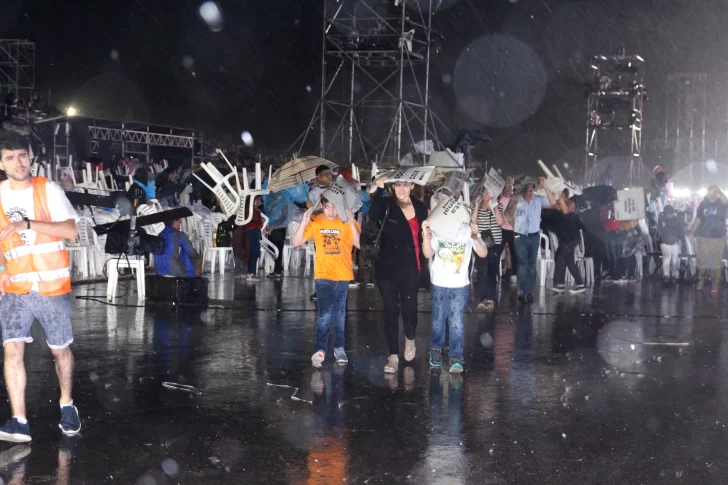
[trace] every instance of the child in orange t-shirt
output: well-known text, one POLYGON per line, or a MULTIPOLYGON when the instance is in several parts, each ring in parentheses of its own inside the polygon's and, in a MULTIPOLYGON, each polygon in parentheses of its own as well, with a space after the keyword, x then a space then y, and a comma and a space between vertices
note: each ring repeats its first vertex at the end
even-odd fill
POLYGON ((344 337, 346 302, 349 284, 353 279, 352 247, 360 248, 360 228, 350 210, 346 210, 347 222, 342 221, 332 203, 323 197, 320 202, 324 212, 312 219, 312 208, 305 212, 301 225, 292 239, 293 247, 302 246, 308 239, 313 239, 316 247, 314 270, 314 276, 318 301, 318 315, 316 325, 315 346, 312 361, 314 367, 318 368, 322 366, 328 346, 328 331, 331 322, 334 326, 334 356, 338 363, 348 363, 344 347, 344 337))

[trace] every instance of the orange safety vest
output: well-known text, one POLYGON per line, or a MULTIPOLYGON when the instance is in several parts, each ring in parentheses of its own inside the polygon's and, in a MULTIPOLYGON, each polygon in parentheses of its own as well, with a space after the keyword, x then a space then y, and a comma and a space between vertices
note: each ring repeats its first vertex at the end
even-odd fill
MULTIPOLYGON (((30 246, 25 245, 18 233, 13 233, 10 237, 0 241, 0 247, 5 255, 6 267, 11 276, 9 283, 5 287, 5 293, 24 294, 29 293, 35 283, 38 283, 38 291, 45 296, 55 296, 70 293, 71 285, 68 253, 61 238, 53 237, 37 232, 34 245, 30 246)), ((52 223, 46 196, 46 185, 47 179, 43 177, 33 177, 32 183, 34 203, 34 220, 52 223)), ((10 222, 0 202, 0 231, 11 223, 10 222)))

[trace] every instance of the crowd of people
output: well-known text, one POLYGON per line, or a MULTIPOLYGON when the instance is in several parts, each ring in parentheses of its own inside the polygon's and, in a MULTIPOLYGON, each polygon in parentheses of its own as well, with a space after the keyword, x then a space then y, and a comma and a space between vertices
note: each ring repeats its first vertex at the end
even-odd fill
MULTIPOLYGON (((651 194, 644 220, 619 220, 616 214, 616 190, 604 184, 577 196, 567 190, 554 194, 544 177, 517 182, 508 177, 500 194, 489 193, 484 180, 462 197, 473 202, 455 230, 442 234, 432 228, 437 205, 445 202, 436 190, 382 175, 365 185, 354 179, 350 169, 319 165, 310 181, 254 199, 254 214, 246 225, 236 226, 233 218, 217 227, 216 244, 233 246, 237 276, 257 283, 261 241, 265 237, 279 248, 279 256, 268 278, 284 278, 283 248, 291 222, 297 225, 290 242, 295 248, 313 240, 315 293, 311 297, 318 305, 312 360, 313 367, 322 367, 329 349, 328 332, 333 325, 333 356, 338 364, 348 362, 344 340, 348 289, 364 284, 378 287, 384 312, 383 327, 388 349, 383 373, 397 373, 401 356, 407 363, 417 356, 418 296, 423 288, 431 293, 431 330, 428 360, 433 369, 442 367, 447 359, 450 373, 463 373, 465 366, 463 351, 463 324, 470 297, 471 274, 477 275, 474 288, 478 312, 491 313, 497 309, 501 285, 515 285, 521 306, 533 303, 537 277, 537 263, 545 234, 552 235, 554 267, 550 292, 579 294, 587 291, 576 254, 593 259, 597 282, 623 282, 635 277, 640 264, 659 254, 663 263, 658 266, 667 287, 690 274, 683 262, 696 262, 698 291, 710 281, 712 293, 717 293, 724 267, 728 197, 716 186, 709 187, 700 203, 677 210, 665 183, 651 194), (328 190, 342 179, 360 192, 355 211, 338 209, 328 190), (400 319, 405 339, 400 348, 400 319), (503 262, 509 270, 501 275, 503 262), (573 283, 567 285, 567 271, 573 283)), ((31 175, 28 141, 13 131, 0 135, 0 165, 8 179, 0 184, 0 205, 12 209, 0 212, 0 316, 12 417, 0 430, 0 440, 31 441, 24 403, 23 351, 33 319, 39 319, 55 358, 60 385, 61 429, 64 434, 77 434, 81 426, 71 395, 73 369, 69 259, 61 240, 76 238, 78 216, 59 184, 31 175)), ((136 205, 155 200, 167 206, 185 205, 182 195, 193 182, 193 168, 179 164, 152 175, 146 166, 136 166, 128 195, 136 205)), ((177 220, 168 221, 160 235, 164 249, 156 257, 157 271, 168 276, 197 277, 201 271, 198 253, 177 220)), ((220 201, 199 197, 214 211, 220 201)), ((460 192, 449 193, 449 200, 460 198, 460 192)))
MULTIPOLYGON (((464 369, 460 342, 464 312, 470 297, 470 273, 476 274, 474 286, 478 312, 496 312, 501 283, 516 285, 520 304, 533 304, 543 234, 551 235, 553 270, 550 292, 578 294, 586 292, 585 279, 576 257, 593 258, 596 282, 628 282, 637 278, 639 263, 660 254, 662 275, 666 286, 675 285, 687 268, 679 263, 693 247, 700 289, 710 280, 715 292, 722 274, 727 200, 718 187, 711 187, 695 212, 691 230, 687 230, 687 214, 677 212, 664 192, 655 193, 644 220, 618 221, 615 209, 616 191, 605 184, 601 197, 574 196, 566 191, 554 195, 543 178, 516 186, 513 178, 507 178, 501 194, 490 194, 482 182, 471 191, 470 220, 454 240, 443 240, 429 229, 428 218, 434 205, 430 189, 403 182, 388 182, 385 175, 367 185, 353 179, 350 169, 340 167, 335 174, 328 165, 320 165, 309 182, 256 199, 253 217, 245 226, 226 225, 235 256, 237 276, 251 282, 260 282, 258 267, 262 237, 277 245, 280 254, 267 278, 283 278, 283 248, 290 222, 299 224, 290 243, 297 247, 312 239, 315 247, 314 277, 316 290, 310 300, 318 302, 317 336, 312 362, 319 367, 326 356, 328 324, 335 326, 334 358, 341 363, 347 360, 342 344, 347 289, 365 284, 378 287, 384 309, 384 327, 389 353, 383 372, 397 373, 400 354, 400 318, 405 338, 402 355, 406 362, 414 359, 418 309, 418 294, 422 288, 431 292, 433 309, 430 361, 434 367, 441 366, 446 324, 450 324, 450 368, 454 373, 464 369), (340 214, 322 195, 335 179, 339 174, 361 190, 362 207, 357 214, 340 214), (379 248, 375 259, 363 248, 376 236, 379 248), (263 233, 263 213, 269 221, 263 233), (323 209, 311 212, 320 200, 323 209), (507 268, 502 276, 501 264, 507 268)), ((136 175, 134 191, 140 198, 150 198, 149 183, 142 174, 136 175)), ((180 167, 157 179, 173 185, 179 182, 186 172, 180 167)), ((166 232, 175 246, 187 247, 172 228, 166 232)), ((185 263, 183 273, 192 274, 190 263, 185 263)))

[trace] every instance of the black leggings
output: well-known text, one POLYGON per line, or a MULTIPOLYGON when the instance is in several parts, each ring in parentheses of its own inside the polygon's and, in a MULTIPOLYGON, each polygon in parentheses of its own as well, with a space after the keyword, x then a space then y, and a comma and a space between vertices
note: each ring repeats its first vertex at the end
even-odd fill
POLYGON ((267 238, 278 248, 279 253, 278 257, 275 262, 274 272, 281 274, 283 273, 283 249, 285 241, 287 228, 281 228, 272 230, 267 238))
POLYGON ((511 275, 518 275, 517 267, 518 268, 517 256, 517 252, 515 246, 515 236, 513 231, 502 229, 502 236, 504 245, 502 250, 505 250, 505 245, 508 245, 510 253, 511 263, 511 275))
POLYGON ((419 289, 417 286, 411 289, 411 284, 403 286, 400 281, 394 281, 391 279, 381 277, 377 279, 377 283, 383 302, 385 317, 385 332, 387 339, 390 354, 399 354, 399 316, 402 315, 405 337, 414 341, 417 324, 417 300, 419 289))

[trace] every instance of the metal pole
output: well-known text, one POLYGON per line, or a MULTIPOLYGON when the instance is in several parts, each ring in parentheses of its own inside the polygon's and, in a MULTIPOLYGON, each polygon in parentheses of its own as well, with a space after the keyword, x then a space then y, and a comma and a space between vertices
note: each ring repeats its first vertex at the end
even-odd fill
POLYGON ((350 95, 349 118, 349 131, 348 150, 349 158, 348 156, 349 165, 352 165, 353 161, 353 141, 354 119, 354 98, 355 76, 355 72, 356 66, 354 60, 352 60, 351 65, 351 74, 350 95))
MULTIPOLYGON (((146 159, 147 164, 149 164, 151 160, 151 153, 150 138, 149 134, 150 130, 149 131, 149 126, 147 126, 146 145, 146 155, 147 161, 146 159)), ((193 144, 194 146, 194 141, 193 144)))
MULTIPOLYGON (((428 133, 429 96, 430 59, 431 49, 431 37, 432 5, 432 0, 430 0, 427 14, 428 16, 428 21, 426 33, 427 38, 426 55, 426 66, 424 94, 424 119, 423 128, 425 149, 422 156, 422 164, 425 165, 426 157, 427 156, 426 152, 428 133)), ((433 150, 434 148, 434 140, 433 138, 433 150)))
POLYGON ((400 39, 399 38, 400 47, 399 80, 396 116, 396 124, 397 126, 395 151, 395 163, 398 164, 401 158, 401 134, 402 130, 403 90, 404 58, 404 51, 406 48, 406 44, 404 41, 406 4, 408 0, 403 0, 400 7, 402 11, 401 16, 400 39))
POLYGON ((325 158, 325 131, 326 91, 326 46, 327 24, 327 14, 326 1, 323 1, 323 13, 322 38, 321 81, 320 132, 320 157, 325 158))

